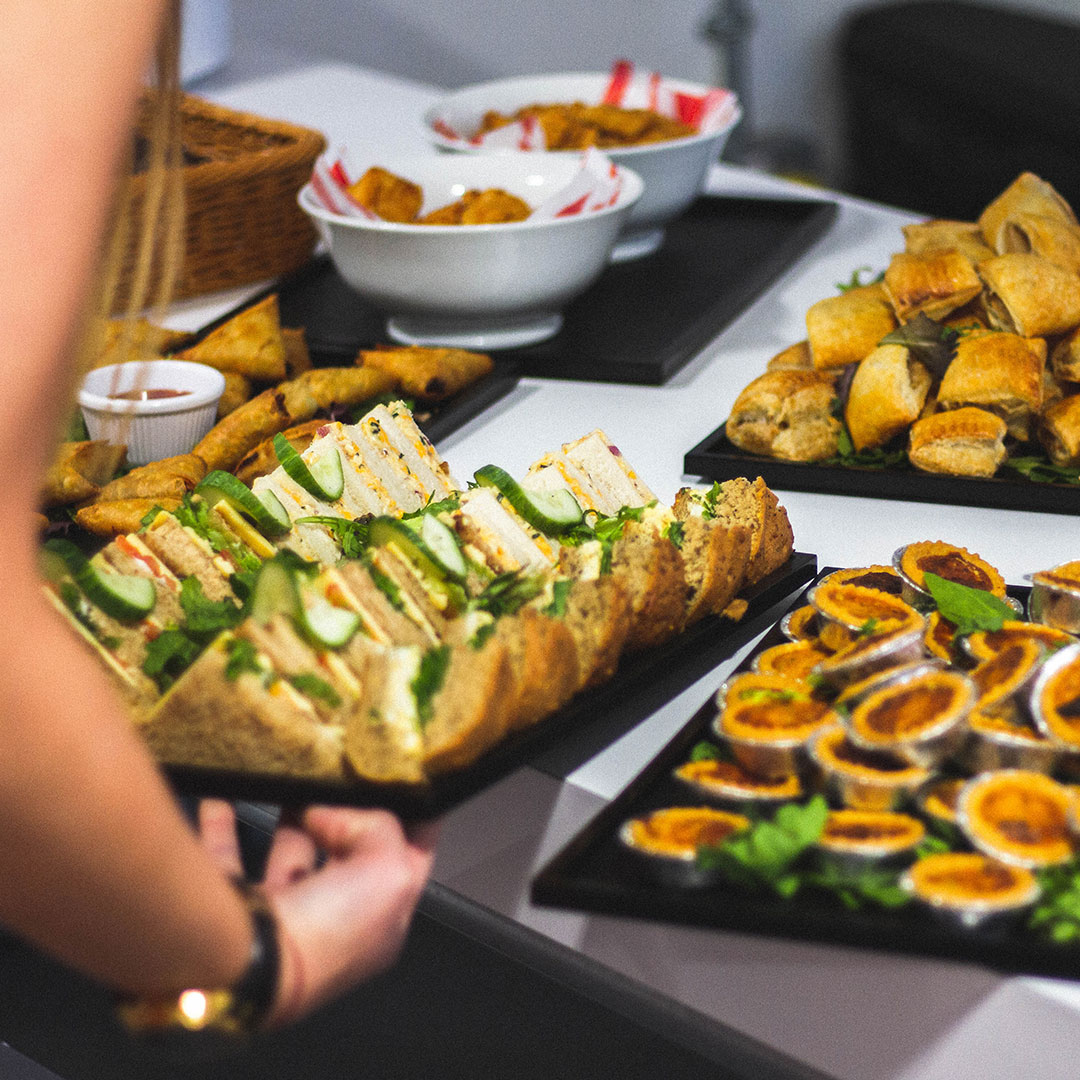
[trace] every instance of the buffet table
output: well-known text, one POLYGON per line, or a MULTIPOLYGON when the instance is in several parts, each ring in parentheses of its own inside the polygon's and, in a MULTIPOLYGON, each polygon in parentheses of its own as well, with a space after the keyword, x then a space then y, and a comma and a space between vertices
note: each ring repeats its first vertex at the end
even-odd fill
MULTIPOLYGON (((641 769, 717 687, 738 657, 694 683, 602 750, 572 739, 448 815, 425 911, 562 982, 748 1076, 831 1075, 844 1080, 1038 1076, 1048 1079, 1075 1075, 1074 1046, 1080 1031, 1080 983, 1005 976, 971 965, 542 908, 529 902, 529 882, 538 869, 641 769)), ((805 337, 805 309, 863 266, 879 272, 900 244, 899 228, 915 215, 719 165, 709 181, 713 194, 834 199, 840 210, 828 233, 662 388, 524 378, 513 392, 439 445, 461 477, 492 461, 519 475, 537 454, 600 426, 665 502, 684 484, 683 455, 723 421, 736 395, 775 352, 805 337)), ((782 492, 799 550, 816 554, 820 565, 853 566, 886 561, 897 546, 920 539, 946 539, 981 553, 1011 581, 1080 556, 1075 521, 1069 516, 782 492)), ((377 147, 390 165, 399 154, 425 150, 419 117, 437 90, 343 65, 319 65, 212 91, 222 104, 321 129, 333 145, 377 147)), ((178 305, 170 321, 179 328, 197 328, 236 304, 250 289, 178 305)))

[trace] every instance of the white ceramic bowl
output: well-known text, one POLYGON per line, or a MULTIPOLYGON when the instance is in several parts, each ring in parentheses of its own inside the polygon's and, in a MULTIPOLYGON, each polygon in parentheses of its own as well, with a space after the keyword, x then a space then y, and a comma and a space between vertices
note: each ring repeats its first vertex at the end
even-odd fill
MULTIPOLYGON (((642 190, 641 180, 630 170, 622 169, 622 189, 614 206, 565 218, 484 225, 439 226, 397 223, 338 215, 323 208, 307 184, 299 193, 299 204, 312 218, 327 243, 334 266, 349 285, 388 316, 387 335, 405 344, 436 345, 488 350, 524 346, 555 336, 562 324, 561 308, 595 281, 606 266, 615 239, 642 190)), ((567 185, 580 169, 580 155, 534 154, 467 156, 434 154, 409 160, 354 162, 358 174, 374 163, 421 186, 424 196, 421 214, 455 201, 468 189, 503 188, 535 207, 567 185)))
MULTIPOLYGON (((633 210, 612 254, 614 262, 648 255, 662 244, 665 226, 684 212, 703 189, 710 165, 716 162, 730 133, 741 117, 737 109, 733 121, 720 131, 638 146, 604 149, 611 160, 636 172, 644 182, 645 192, 633 210)), ((567 73, 509 78, 468 86, 443 97, 424 113, 424 126, 431 141, 442 148, 472 154, 513 153, 448 138, 436 129, 437 120, 467 137, 479 129, 484 113, 492 109, 508 114, 526 105, 540 103, 599 102, 610 79, 610 73, 567 73)), ((675 79, 665 81, 676 90, 701 96, 711 88, 675 79)), ((577 151, 554 151, 563 155, 577 151)))
POLYGON ((218 403, 225 386, 224 375, 209 366, 185 361, 163 359, 105 366, 88 372, 77 396, 90 438, 127 445, 127 461, 136 465, 189 452, 214 424, 218 403), (181 395, 138 400, 118 399, 109 395, 158 390, 184 391, 181 395))

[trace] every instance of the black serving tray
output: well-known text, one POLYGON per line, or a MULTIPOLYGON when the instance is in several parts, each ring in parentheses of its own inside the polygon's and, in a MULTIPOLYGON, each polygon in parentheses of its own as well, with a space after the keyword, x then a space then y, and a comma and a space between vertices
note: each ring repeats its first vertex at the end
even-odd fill
POLYGON ((387 807, 407 819, 422 819, 438 815, 495 782, 552 746, 553 742, 599 720, 608 739, 615 736, 610 721, 622 718, 625 731, 641 718, 637 707, 640 697, 667 700, 735 652, 760 631, 781 604, 816 574, 816 556, 795 552, 785 566, 739 594, 750 602, 745 616, 737 623, 714 616, 704 618, 659 649, 624 656, 613 679, 578 695, 562 709, 532 727, 508 737, 468 767, 436 778, 423 787, 377 785, 365 782, 335 783, 197 767, 164 766, 164 770, 178 794, 286 805, 321 803, 387 807))
MULTIPOLYGON (((594 285, 564 310, 564 328, 553 338, 540 344, 495 353, 497 368, 516 363, 530 376, 661 385, 689 361, 818 238, 835 219, 837 204, 824 200, 711 197, 697 199, 688 212, 669 226, 659 251, 640 259, 609 266, 594 285)), ((279 300, 284 325, 305 327, 310 350, 328 363, 351 363, 358 350, 387 342, 384 315, 352 290, 336 272, 326 255, 279 283, 279 300)))
POLYGON ((1080 514, 1080 485, 1036 481, 1006 469, 991 478, 946 476, 922 472, 905 463, 879 468, 781 461, 774 458, 747 453, 730 442, 722 424, 684 455, 684 473, 714 480, 761 476, 773 490, 801 491, 990 508, 1080 514))
MULTIPOLYGON (((721 883, 694 888, 678 887, 643 872, 641 863, 619 844, 616 833, 626 819, 665 806, 691 804, 694 800, 671 776, 672 770, 687 759, 692 746, 702 740, 716 741, 709 728, 717 712, 711 697, 644 770, 538 873, 531 885, 532 900, 537 904, 794 939, 845 944, 887 951, 975 962, 1001 971, 1080 978, 1080 944, 1056 944, 1019 929, 964 929, 934 918, 920 907, 851 910, 827 896, 802 893, 787 901, 767 892, 751 892, 721 883)), ((785 640, 777 622, 738 669, 747 670, 758 653, 785 640)), ((1030 590, 1010 587, 1009 594, 1023 601, 1030 590)), ((792 603, 790 611, 806 602, 805 591, 792 603)), ((819 579, 837 568, 823 568, 819 579)))

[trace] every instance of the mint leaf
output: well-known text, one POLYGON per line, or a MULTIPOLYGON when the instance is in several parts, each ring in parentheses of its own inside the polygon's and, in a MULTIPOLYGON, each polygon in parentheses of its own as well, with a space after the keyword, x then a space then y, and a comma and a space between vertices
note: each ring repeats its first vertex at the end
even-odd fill
POLYGON ((924 577, 925 586, 933 598, 941 615, 956 626, 956 634, 960 636, 979 631, 995 631, 1000 629, 1005 621, 1015 618, 1016 613, 1006 602, 994 596, 990 592, 953 582, 932 573, 926 573, 924 577))

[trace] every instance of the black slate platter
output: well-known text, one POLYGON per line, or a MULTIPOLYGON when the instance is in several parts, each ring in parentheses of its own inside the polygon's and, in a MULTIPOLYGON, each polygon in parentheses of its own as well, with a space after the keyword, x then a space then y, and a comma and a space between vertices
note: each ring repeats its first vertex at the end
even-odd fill
MULTIPOLYGON (((594 285, 565 309, 563 329, 552 339, 538 345, 495 353, 497 366, 515 362, 530 376, 661 385, 680 369, 824 233, 837 214, 836 203, 821 200, 702 197, 668 229, 662 248, 648 257, 609 266, 594 285)), ((332 363, 350 363, 358 350, 387 340, 383 315, 349 288, 324 255, 280 285, 279 297, 284 325, 304 325, 311 350, 332 363)))
POLYGON ((795 552, 786 565, 740 594, 750 602, 747 612, 738 623, 710 615, 658 649, 624 656, 613 679, 576 696, 567 706, 532 727, 507 738, 466 768, 441 776, 422 787, 390 787, 361 782, 333 783, 205 768, 165 766, 165 771, 178 794, 232 799, 286 805, 321 803, 387 807, 407 819, 422 819, 438 815, 495 782, 573 732, 599 721, 608 740, 639 721, 638 700, 645 695, 658 706, 733 653, 762 629, 778 607, 816 574, 816 557, 795 552))
MULTIPOLYGON (((711 697, 641 773, 537 874, 530 889, 533 902, 543 905, 810 941, 847 944, 879 950, 975 962, 1000 971, 1080 978, 1080 943, 1056 944, 1023 929, 1022 924, 968 929, 935 918, 913 904, 896 909, 866 907, 853 911, 828 895, 801 892, 788 901, 766 891, 752 892, 722 882, 694 888, 674 885, 645 872, 640 862, 617 841, 618 830, 626 819, 665 806, 701 803, 671 777, 673 769, 688 759, 691 749, 701 740, 716 742, 709 729, 717 711, 711 697)), ((758 652, 787 640, 776 623, 739 669, 747 670, 758 652)), ((1010 595, 1025 600, 1028 588, 1009 588, 1010 595)), ((791 606, 791 611, 805 602, 805 592, 791 606)), ((820 577, 837 568, 826 567, 820 577)))
POLYGON ((789 462, 744 452, 729 441, 722 424, 684 455, 684 473, 713 480, 761 476, 773 490, 799 491, 991 508, 1080 514, 1080 485, 1037 481, 1003 467, 994 478, 956 477, 920 472, 906 463, 882 468, 873 468, 828 464, 789 462))

